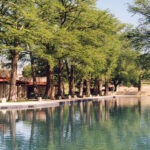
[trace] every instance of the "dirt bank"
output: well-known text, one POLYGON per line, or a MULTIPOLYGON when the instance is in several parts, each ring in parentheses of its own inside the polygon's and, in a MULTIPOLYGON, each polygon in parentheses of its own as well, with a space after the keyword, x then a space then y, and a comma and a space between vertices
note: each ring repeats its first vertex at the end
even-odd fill
POLYGON ((138 93, 138 89, 134 87, 125 87, 123 86, 119 87, 117 93, 116 91, 116 95, 137 95, 150 96, 150 85, 143 85, 140 93, 139 91, 138 93))

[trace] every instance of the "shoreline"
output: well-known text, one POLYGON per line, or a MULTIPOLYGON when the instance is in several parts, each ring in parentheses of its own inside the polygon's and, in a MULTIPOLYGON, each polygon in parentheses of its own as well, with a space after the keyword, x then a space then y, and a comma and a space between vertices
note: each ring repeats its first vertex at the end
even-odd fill
POLYGON ((66 105, 70 105, 77 102, 86 102, 90 101, 94 102, 98 102, 103 101, 101 102, 110 101, 114 101, 114 102, 119 100, 119 98, 137 98, 146 97, 150 98, 150 96, 133 95, 113 95, 109 96, 98 96, 92 97, 78 98, 74 98, 58 100, 51 100, 43 99, 39 101, 35 101, 21 102, 12 102, 0 103, 0 110, 21 110, 32 109, 36 109, 52 107, 57 107, 66 105))

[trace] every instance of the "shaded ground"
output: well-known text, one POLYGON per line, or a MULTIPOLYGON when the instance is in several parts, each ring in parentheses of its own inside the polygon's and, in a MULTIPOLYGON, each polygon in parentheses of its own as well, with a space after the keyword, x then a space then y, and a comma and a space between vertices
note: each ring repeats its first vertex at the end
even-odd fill
POLYGON ((118 92, 115 93, 118 95, 139 95, 150 96, 150 85, 142 85, 142 87, 141 92, 138 92, 138 89, 134 87, 122 87, 124 86, 120 87, 119 86, 118 92))

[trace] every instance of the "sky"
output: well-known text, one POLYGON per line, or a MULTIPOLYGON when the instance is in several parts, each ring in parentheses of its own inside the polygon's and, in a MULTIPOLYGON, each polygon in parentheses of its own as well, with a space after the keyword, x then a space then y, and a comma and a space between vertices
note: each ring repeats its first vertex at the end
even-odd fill
POLYGON ((120 21, 124 23, 133 24, 135 26, 139 25, 138 24, 138 16, 136 15, 134 15, 128 11, 128 2, 129 4, 133 4, 133 2, 134 0, 97 0, 97 7, 104 10, 110 10, 108 11, 115 15, 115 17, 119 19, 120 21))

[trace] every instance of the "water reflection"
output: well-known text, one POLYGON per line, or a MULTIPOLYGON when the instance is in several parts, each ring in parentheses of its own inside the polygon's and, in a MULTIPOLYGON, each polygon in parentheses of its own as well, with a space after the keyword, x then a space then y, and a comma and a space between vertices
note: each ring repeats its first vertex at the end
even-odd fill
POLYGON ((142 99, 129 100, 129 99, 125 101, 123 100, 101 101, 72 103, 68 106, 62 106, 55 108, 49 108, 45 109, 16 111, 0 112, 0 149, 5 150, 19 150, 23 149, 36 150, 57 150, 84 149, 95 150, 104 149, 109 150, 116 149, 150 149, 150 106, 144 107, 142 99))
POLYGON ((10 122, 10 133, 12 141, 12 149, 15 150, 17 149, 16 136, 16 120, 17 114, 16 110, 12 110, 14 111, 9 112, 10 122))
POLYGON ((103 115, 102 117, 103 111, 103 102, 101 101, 99 102, 94 102, 93 104, 93 108, 94 112, 95 120, 100 123, 101 119, 102 121, 103 115))
POLYGON ((29 144, 29 149, 31 149, 32 148, 33 138, 35 127, 36 114, 36 110, 33 110, 32 115, 32 121, 31 125, 31 129, 30 133, 31 131, 30 136, 31 134, 29 144))

